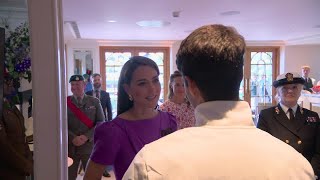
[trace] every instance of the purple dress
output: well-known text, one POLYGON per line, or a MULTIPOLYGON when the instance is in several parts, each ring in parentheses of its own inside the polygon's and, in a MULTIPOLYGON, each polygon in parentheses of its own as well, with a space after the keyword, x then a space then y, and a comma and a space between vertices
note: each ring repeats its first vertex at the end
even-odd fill
POLYGON ((117 179, 121 179, 135 156, 144 145, 154 141, 172 132, 177 130, 177 125, 174 116, 166 112, 159 111, 158 115, 153 118, 135 121, 131 121, 116 117, 113 121, 107 122, 102 123, 96 126, 94 134, 94 147, 90 159, 94 162, 99 164, 108 165, 114 165, 115 174, 117 179))

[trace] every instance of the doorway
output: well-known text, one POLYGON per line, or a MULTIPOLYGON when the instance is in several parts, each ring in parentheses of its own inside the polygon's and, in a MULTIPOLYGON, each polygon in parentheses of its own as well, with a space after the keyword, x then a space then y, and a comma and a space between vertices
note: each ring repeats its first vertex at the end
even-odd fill
POLYGON ((279 47, 247 47, 244 59, 244 74, 243 81, 240 88, 240 99, 247 101, 251 107, 253 118, 256 119, 260 111, 264 108, 269 107, 275 104, 277 102, 274 100, 275 92, 272 83, 276 78, 279 73, 279 47))

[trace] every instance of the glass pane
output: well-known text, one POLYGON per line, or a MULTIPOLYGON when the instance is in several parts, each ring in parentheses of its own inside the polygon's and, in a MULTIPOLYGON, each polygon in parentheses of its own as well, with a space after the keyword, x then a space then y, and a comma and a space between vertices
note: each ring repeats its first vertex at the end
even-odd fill
POLYGON ((164 53, 162 52, 158 52, 154 53, 150 52, 139 52, 139 56, 142 56, 147 57, 153 60, 157 63, 158 67, 160 65, 163 65, 164 55, 164 53))
POLYGON ((251 64, 272 64, 272 52, 251 52, 251 64))
POLYGON ((251 96, 251 108, 254 115, 258 114, 255 112, 258 106, 264 105, 272 103, 272 84, 273 70, 272 59, 273 53, 271 52, 251 52, 251 80, 250 84, 251 96))
POLYGON ((156 62, 157 66, 158 64, 160 74, 159 75, 159 79, 161 86, 161 91, 159 100, 162 104, 164 101, 164 88, 167 88, 165 87, 164 86, 164 65, 163 67, 164 61, 164 53, 162 52, 155 52, 157 53, 149 52, 139 52, 139 56, 142 56, 147 57, 151 59, 156 62))
POLYGON ((131 56, 130 52, 119 53, 121 52, 106 52, 105 54, 105 58, 106 78, 106 91, 110 93, 110 97, 112 106, 112 110, 113 118, 116 116, 117 110, 117 93, 118 81, 122 67, 126 61, 128 61, 131 56))
POLYGON ((239 94, 239 98, 240 100, 244 100, 244 81, 242 80, 240 85, 239 94))

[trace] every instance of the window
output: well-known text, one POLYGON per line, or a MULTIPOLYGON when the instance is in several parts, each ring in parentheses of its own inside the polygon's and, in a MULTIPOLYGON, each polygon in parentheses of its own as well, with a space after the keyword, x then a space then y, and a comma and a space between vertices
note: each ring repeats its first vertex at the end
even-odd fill
POLYGON ((168 87, 169 69, 169 48, 165 47, 100 47, 100 62, 101 68, 100 70, 103 80, 102 88, 109 92, 111 100, 112 106, 113 117, 117 116, 117 93, 118 81, 122 67, 127 60, 132 56, 136 56, 136 55, 148 57, 156 62, 159 68, 160 73, 159 78, 161 85, 161 92, 159 100, 161 104, 166 96, 168 87))

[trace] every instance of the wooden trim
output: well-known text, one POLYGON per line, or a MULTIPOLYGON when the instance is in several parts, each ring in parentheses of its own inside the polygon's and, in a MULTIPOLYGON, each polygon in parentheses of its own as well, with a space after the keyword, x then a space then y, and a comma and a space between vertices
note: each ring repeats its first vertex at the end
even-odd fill
MULTIPOLYGON (((273 63, 273 70, 272 74, 273 74, 271 83, 274 81, 279 74, 280 54, 280 47, 278 46, 262 46, 264 47, 256 46, 247 46, 246 49, 244 66, 244 79, 246 78, 250 79, 251 77, 250 65, 251 63, 251 57, 250 52, 272 52, 273 54, 272 65, 273 63)), ((251 99, 251 93, 249 90, 249 93, 244 93, 245 95, 245 100, 250 103, 251 99)), ((275 95, 276 89, 272 87, 272 97, 276 96, 275 95)), ((272 103, 274 106, 277 102, 273 97, 273 101, 272 103)), ((247 87, 245 83, 244 86, 245 89, 247 87)), ((243 90, 246 92, 246 89, 243 90)))
POLYGON ((139 52, 143 51, 150 52, 163 52, 164 54, 164 60, 163 64, 164 70, 163 75, 164 81, 163 83, 164 87, 162 87, 164 91, 164 99, 166 99, 168 91, 168 84, 170 73, 170 47, 157 47, 131 46, 101 46, 99 47, 100 61, 100 70, 103 81, 102 84, 102 88, 106 90, 106 79, 105 74, 106 76, 105 65, 105 51, 122 52, 120 53, 127 52, 131 52, 133 56, 137 56, 139 52))
POLYGON ((104 47, 99 47, 100 63, 100 71, 101 75, 100 73, 102 80, 102 89, 105 90, 106 90, 106 77, 105 62, 105 49, 102 48, 104 47))

